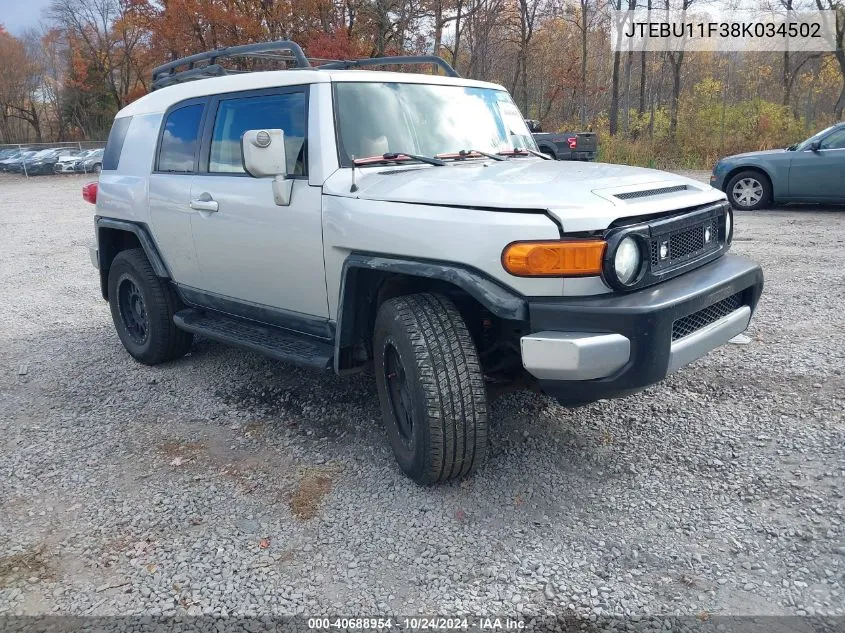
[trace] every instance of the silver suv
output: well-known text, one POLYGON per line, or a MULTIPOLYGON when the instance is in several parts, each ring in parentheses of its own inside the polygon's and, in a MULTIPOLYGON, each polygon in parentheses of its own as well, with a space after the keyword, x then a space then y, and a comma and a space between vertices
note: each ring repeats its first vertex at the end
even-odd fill
POLYGON ((424 485, 468 475, 484 463, 488 446, 487 383, 528 379, 562 402, 577 403, 632 393, 656 382, 745 330, 763 289, 762 271, 756 264, 729 254, 734 218, 723 193, 697 181, 658 171, 617 165, 550 161, 540 154, 518 108, 502 86, 461 78, 439 58, 383 58, 311 66, 296 44, 287 41, 217 50, 169 63, 154 70, 154 91, 118 112, 108 141, 98 182, 85 187, 83 196, 96 204, 96 239, 92 254, 120 341, 136 360, 151 365, 181 358, 197 335, 250 349, 287 362, 345 374, 372 366, 387 432, 401 470, 424 485), (218 62, 229 57, 290 55, 294 69, 230 74, 218 62), (436 63, 446 76, 357 70, 356 65, 436 63))

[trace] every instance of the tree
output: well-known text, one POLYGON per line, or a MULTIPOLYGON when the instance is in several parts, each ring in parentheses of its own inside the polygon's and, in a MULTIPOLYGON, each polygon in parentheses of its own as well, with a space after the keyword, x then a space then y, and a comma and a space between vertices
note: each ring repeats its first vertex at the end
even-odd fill
MULTIPOLYGON (((681 71, 685 56, 685 51, 683 49, 676 51, 672 51, 665 53, 670 64, 672 76, 672 86, 670 96, 670 119, 668 136, 670 141, 674 141, 676 136, 678 120, 678 110, 681 88, 681 71)), ((681 11, 687 11, 693 3, 694 0, 681 0, 681 11)), ((668 13, 671 9, 670 0, 665 0, 665 8, 668 13)))
POLYGON ((13 118, 31 126, 36 142, 42 141, 42 131, 37 109, 37 98, 40 70, 37 64, 29 55, 24 42, 8 33, 4 28, 0 27, 0 80, 0 127, 6 142, 15 141, 12 123, 13 118))
POLYGON ((845 1, 841 0, 816 0, 816 4, 819 10, 824 10, 826 9, 836 11, 836 24, 835 28, 836 38, 836 49, 834 52, 834 57, 839 67, 842 83, 839 96, 834 106, 833 111, 834 115, 838 120, 842 119, 845 108, 845 49, 845 8, 845 1))
POLYGON ((566 0, 563 10, 564 18, 576 27, 580 33, 581 54, 580 59, 580 106, 579 110, 580 124, 583 128, 587 123, 587 100, 588 96, 587 77, 588 55, 588 35, 593 26, 597 12, 591 4, 592 0, 577 0, 577 4, 573 5, 566 0))
POLYGON ((121 108, 126 105, 138 82, 143 82, 142 72, 139 68, 140 50, 143 46, 147 33, 134 10, 135 5, 128 0, 53 0, 48 10, 48 16, 69 42, 73 41, 73 52, 85 57, 90 66, 90 81, 92 85, 98 82, 114 101, 116 107, 121 108))

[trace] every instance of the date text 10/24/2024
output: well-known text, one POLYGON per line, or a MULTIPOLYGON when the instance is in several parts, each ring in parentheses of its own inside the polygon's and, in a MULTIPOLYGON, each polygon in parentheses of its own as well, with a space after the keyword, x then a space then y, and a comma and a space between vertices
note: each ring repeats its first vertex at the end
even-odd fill
POLYGON ((361 617, 341 618, 320 617, 308 619, 308 628, 315 630, 383 630, 420 631, 432 630, 447 631, 457 631, 504 630, 517 631, 525 628, 525 623, 519 619, 492 617, 480 617, 471 619, 466 617, 437 617, 365 618, 361 617))

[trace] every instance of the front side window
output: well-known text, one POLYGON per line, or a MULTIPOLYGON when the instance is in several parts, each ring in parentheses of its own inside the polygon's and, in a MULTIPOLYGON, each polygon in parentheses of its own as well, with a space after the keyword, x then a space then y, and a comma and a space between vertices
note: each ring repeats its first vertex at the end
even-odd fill
POLYGON ((163 172, 189 173, 194 171, 196 154, 199 142, 200 125, 202 120, 203 104, 193 104, 174 110, 167 116, 160 144, 157 170, 163 172))
POLYGON ((803 151, 809 149, 810 145, 815 141, 820 140, 832 130, 834 129, 834 125, 821 131, 810 137, 804 141, 794 146, 796 151, 803 151))
POLYGON ((243 164, 241 142, 244 131, 260 129, 282 129, 284 136, 288 175, 304 175, 306 171, 306 96, 304 91, 280 94, 246 97, 221 101, 216 115, 211 143, 208 171, 212 173, 246 174, 243 164))
POLYGON ((845 149, 845 128, 842 128, 825 137, 820 144, 820 149, 845 149))
POLYGON ((466 150, 475 150, 489 152, 509 151, 522 148, 536 149, 536 145, 518 109, 507 92, 489 88, 405 83, 339 82, 335 84, 335 105, 341 165, 349 167, 353 158, 367 158, 389 153, 408 153, 432 156, 466 150))

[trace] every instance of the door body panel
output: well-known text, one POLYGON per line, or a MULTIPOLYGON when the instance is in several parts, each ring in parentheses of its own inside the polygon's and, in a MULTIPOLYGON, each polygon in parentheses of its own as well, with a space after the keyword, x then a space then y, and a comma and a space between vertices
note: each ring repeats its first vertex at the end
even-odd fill
POLYGON ((192 236, 191 218, 193 213, 189 206, 192 179, 193 175, 152 173, 149 180, 149 209, 152 235, 173 279, 180 284, 194 285, 200 281, 200 274, 192 236))
POLYGON ((243 176, 198 175, 193 178, 189 199, 211 198, 219 204, 216 212, 192 211, 191 226, 202 279, 194 287, 208 292, 260 305, 310 316, 328 317, 321 223, 321 188, 309 186, 306 179, 295 179, 290 207, 277 206, 273 199, 272 179, 243 176))
POLYGON ((257 320, 295 324, 301 319, 304 331, 314 330, 314 320, 328 322, 328 309, 323 252, 321 208, 321 186, 309 186, 308 123, 310 116, 309 85, 220 94, 209 99, 196 174, 193 178, 187 207, 191 207, 191 229, 201 278, 192 286, 214 300, 215 306, 230 305, 230 312, 251 315, 257 320), (243 134, 250 129, 283 129, 289 179, 293 180, 291 202, 286 206, 276 205, 273 193, 273 178, 255 178, 245 172, 240 145, 243 134))
POLYGON ((790 167, 789 178, 789 198, 805 200, 820 200, 845 199, 845 149, 829 149, 816 151, 807 150, 799 153, 793 159, 790 167))

